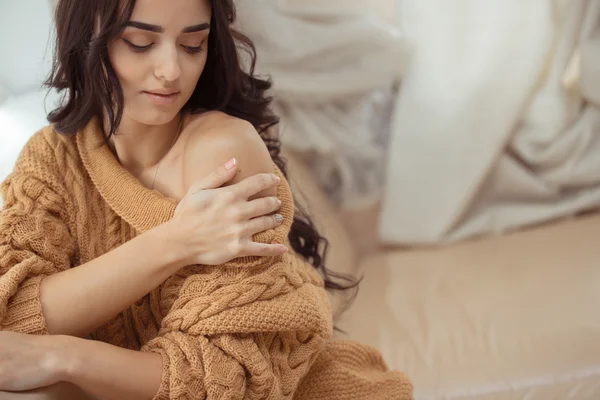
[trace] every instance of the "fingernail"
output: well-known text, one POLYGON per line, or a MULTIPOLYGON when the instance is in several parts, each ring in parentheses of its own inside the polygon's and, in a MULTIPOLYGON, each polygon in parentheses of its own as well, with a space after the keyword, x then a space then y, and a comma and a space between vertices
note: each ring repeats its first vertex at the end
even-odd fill
POLYGON ((236 166, 237 162, 236 158, 232 158, 232 159, 228 161, 225 165, 226 169, 229 170, 230 170, 236 166))
POLYGON ((288 248, 284 246, 282 246, 281 250, 282 254, 286 253, 288 250, 288 248))
POLYGON ((277 199, 278 205, 281 206, 282 205, 282 201, 279 199, 277 199))
POLYGON ((275 176, 277 182, 280 183, 281 182, 281 178, 279 176, 275 176))
POLYGON ((284 218, 283 217, 281 214, 277 214, 276 213, 275 218, 278 224, 281 224, 282 223, 284 218))

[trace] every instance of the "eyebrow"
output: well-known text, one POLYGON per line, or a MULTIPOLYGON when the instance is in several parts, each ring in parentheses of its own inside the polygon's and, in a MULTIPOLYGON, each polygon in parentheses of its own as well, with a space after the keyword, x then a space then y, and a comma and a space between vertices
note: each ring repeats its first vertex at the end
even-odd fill
MULTIPOLYGON (((160 26, 156 25, 149 24, 137 21, 128 21, 126 25, 127 27, 131 27, 152 32, 160 33, 164 32, 164 28, 160 26)), ((183 29, 181 33, 191 33, 198 32, 210 29, 210 23, 203 23, 197 25, 189 26, 183 29)))

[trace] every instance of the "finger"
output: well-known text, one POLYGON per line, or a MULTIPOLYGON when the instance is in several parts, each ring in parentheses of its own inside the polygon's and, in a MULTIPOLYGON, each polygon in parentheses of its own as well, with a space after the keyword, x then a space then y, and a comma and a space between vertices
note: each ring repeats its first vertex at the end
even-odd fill
POLYGON ((287 247, 283 245, 277 244, 266 244, 254 242, 249 242, 246 247, 244 251, 242 256, 265 256, 270 257, 282 255, 288 251, 287 247))
POLYGON ((211 173, 192 184, 190 188, 190 192, 194 193, 202 190, 219 188, 228 182, 236 176, 239 167, 236 159, 232 158, 228 162, 211 172, 211 173))
POLYGON ((235 195, 241 198, 247 199, 263 191, 277 186, 281 180, 276 174, 260 173, 249 177, 236 184, 229 187, 234 191, 235 195))
POLYGON ((249 201, 242 206, 242 214, 244 218, 248 220, 257 217, 262 216, 273 213, 279 209, 281 205, 281 201, 276 197, 266 197, 249 201))
POLYGON ((283 220, 283 216, 279 214, 274 215, 266 216, 255 218, 247 222, 245 226, 244 232, 247 236, 251 236, 258 233, 263 232, 267 230, 272 229, 282 224, 283 220))

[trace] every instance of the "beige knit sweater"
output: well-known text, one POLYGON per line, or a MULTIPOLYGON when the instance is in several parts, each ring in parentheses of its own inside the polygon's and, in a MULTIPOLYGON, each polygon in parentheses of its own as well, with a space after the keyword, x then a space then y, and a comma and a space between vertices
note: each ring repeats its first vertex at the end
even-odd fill
MULTIPOLYGON (((331 312, 321 278, 311 266, 292 253, 274 258, 246 257, 216 267, 196 265, 184 268, 164 282, 160 286, 92 334, 93 339, 130 349, 162 354, 164 367, 162 382, 155 399, 410 399, 412 386, 401 373, 388 372, 379 352, 357 343, 331 340, 332 328, 331 312)), ((96 119, 74 137, 59 136, 50 126, 37 133, 24 148, 13 172, 2 185, 4 207, 0 215, 0 329, 35 334, 48 334, 39 298, 40 281, 46 276, 90 261, 173 217, 176 202, 146 188, 120 165, 103 141, 103 134, 96 119)), ((285 243, 295 213, 291 192, 285 180, 278 190, 284 222, 280 227, 256 236, 254 240, 271 243, 285 243)))

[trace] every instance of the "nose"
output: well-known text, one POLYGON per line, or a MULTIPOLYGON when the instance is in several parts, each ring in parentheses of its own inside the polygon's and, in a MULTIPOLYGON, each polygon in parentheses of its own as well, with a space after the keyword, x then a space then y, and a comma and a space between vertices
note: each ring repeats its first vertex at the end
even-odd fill
POLYGON ((157 52, 157 61, 155 69, 155 74, 156 78, 170 82, 177 80, 181 74, 181 67, 178 52, 172 47, 170 46, 162 52, 157 52))

